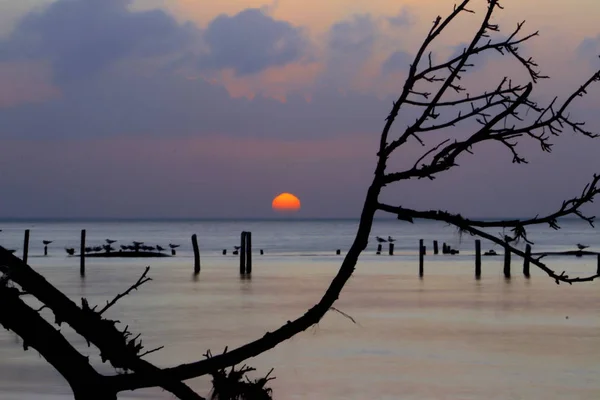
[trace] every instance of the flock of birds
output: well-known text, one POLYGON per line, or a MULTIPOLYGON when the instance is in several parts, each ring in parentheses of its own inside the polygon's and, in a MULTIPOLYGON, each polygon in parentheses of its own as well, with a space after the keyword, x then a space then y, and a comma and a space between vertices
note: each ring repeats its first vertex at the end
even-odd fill
MULTIPOLYGON (((120 245, 120 251, 124 252, 129 251, 133 252, 150 251, 157 251, 160 253, 168 249, 159 245, 153 246, 149 246, 144 244, 144 242, 133 241, 131 245, 120 245)), ((106 244, 98 246, 85 247, 85 253, 95 253, 104 252, 109 253, 116 250, 112 245, 118 241, 106 238, 106 244)), ((68 255, 74 255, 76 250, 73 248, 68 248, 64 248, 68 255)), ((169 244, 168 246, 172 251, 180 246, 179 244, 169 244)), ((43 242, 46 244, 47 240, 43 242)), ((52 242, 50 241, 48 244, 52 242)))

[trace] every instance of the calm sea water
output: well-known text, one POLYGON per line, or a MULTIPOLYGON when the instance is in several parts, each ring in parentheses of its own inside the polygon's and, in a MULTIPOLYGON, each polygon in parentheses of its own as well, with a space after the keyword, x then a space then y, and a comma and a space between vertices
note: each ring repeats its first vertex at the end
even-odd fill
MULTIPOLYGON (((433 223, 410 224, 387 220, 374 223, 373 236, 396 237, 395 257, 375 255, 375 239, 361 258, 356 272, 336 306, 356 319, 357 325, 333 311, 317 326, 249 362, 262 375, 275 366, 273 388, 276 399, 596 399, 600 396, 600 283, 559 286, 534 269, 530 281, 519 276, 520 263, 515 259, 513 280, 505 281, 501 274, 502 257, 484 258, 482 281, 473 280, 473 239, 459 236, 453 228, 433 223), (417 244, 422 237, 430 250, 434 238, 462 251, 458 256, 427 255, 424 280, 417 278, 417 244)), ((71 222, 0 222, 0 245, 22 252, 23 229, 31 229, 29 263, 75 301, 86 296, 92 304, 101 304, 134 282, 147 264, 153 280, 111 310, 109 316, 129 325, 132 331, 142 333, 146 347, 166 346, 147 358, 163 367, 200 359, 208 348, 216 352, 243 344, 299 315, 317 301, 335 273, 354 236, 357 221, 313 221, 71 222), (79 279, 77 258, 67 257, 64 247, 78 247, 80 230, 86 228, 88 245, 100 245, 107 237, 128 245, 133 239, 152 245, 182 244, 176 257, 160 259, 89 259, 87 277, 79 279), (230 254, 242 230, 253 231, 254 265, 252 280, 239 280, 237 258, 230 254), (192 279, 191 235, 197 233, 202 256, 202 271, 198 280, 192 279), (44 258, 42 240, 54 240, 44 258), (339 247, 343 256, 334 255, 339 247), (229 255, 220 255, 225 247, 229 255)), ((0 334, 0 399, 68 399, 70 391, 62 379, 35 351, 24 352, 17 336, 3 330, 0 334)), ((600 250, 599 234, 578 221, 566 221, 559 232, 537 228, 530 233, 535 241, 534 251, 571 250, 577 242, 591 245, 590 250, 600 250)), ((590 274, 596 270, 596 257, 558 257, 547 260, 558 270, 574 274, 590 274)), ((168 399, 172 396, 155 388, 121 395, 125 399, 168 399)), ((85 344, 68 329, 62 329, 85 354, 90 354, 100 370, 111 373, 85 344)), ((202 394, 207 394, 211 383, 202 377, 188 382, 202 394)), ((495 247, 484 243, 484 250, 495 247)))

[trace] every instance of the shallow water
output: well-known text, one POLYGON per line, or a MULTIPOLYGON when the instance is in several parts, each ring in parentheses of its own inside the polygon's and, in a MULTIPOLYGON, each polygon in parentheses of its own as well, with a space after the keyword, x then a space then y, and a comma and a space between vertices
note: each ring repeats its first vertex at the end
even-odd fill
MULTIPOLYGON (((515 260, 513 280, 505 281, 501 274, 501 258, 484 258, 482 281, 473 280, 473 259, 465 245, 458 257, 427 255, 424 280, 417 278, 417 255, 406 246, 406 254, 393 257, 365 254, 336 307, 355 318, 358 324, 333 311, 318 325, 270 351, 247 362, 264 374, 273 366, 276 379, 270 383, 277 399, 600 399, 600 283, 558 285, 534 269, 530 281, 521 277, 515 260)), ((202 250, 202 271, 198 280, 191 279, 192 261, 185 246, 176 258, 140 260, 89 259, 86 280, 78 278, 78 260, 55 250, 49 257, 36 257, 41 249, 32 248, 30 264, 76 301, 86 296, 91 304, 102 304, 136 280, 148 263, 153 280, 112 309, 109 316, 129 325, 132 332, 142 332, 147 349, 165 344, 166 348, 146 358, 164 367, 200 359, 209 347, 214 353, 251 341, 304 312, 318 300, 343 259, 330 254, 326 249, 341 247, 353 229, 351 222, 334 227, 320 226, 281 229, 277 243, 296 243, 300 250, 291 245, 261 243, 270 249, 264 257, 255 256, 252 280, 239 280, 236 257, 217 255, 224 237, 235 241, 243 224, 214 228, 218 232, 232 231, 219 240, 197 227, 202 250), (326 238, 341 230, 338 239, 316 240, 316 250, 298 238, 298 230, 308 237, 312 228, 326 238)), ((49 400, 69 398, 69 390, 64 381, 33 351, 23 352, 20 341, 11 332, 1 331, 0 336, 0 399, 32 399, 49 400)), ((124 233, 121 225, 87 225, 87 229, 99 238, 131 234, 148 235, 153 225, 129 226, 124 233)), ((553 258, 552 264, 571 273, 588 273, 596 269, 596 258, 553 258)), ((32 227, 32 237, 41 238, 40 231, 53 237, 77 238, 79 226, 71 224, 61 229, 48 225, 32 227)), ((173 397, 157 388, 121 395, 125 399, 167 399, 173 397)), ((153 233, 157 239, 182 240, 189 233, 177 225, 153 233)), ((90 354, 103 371, 111 372, 79 338, 63 329, 85 354, 90 354)), ((23 225, 11 225, 8 234, 4 223, 3 241, 18 243, 11 233, 22 232, 23 225)), ((206 395, 211 384, 202 378, 188 381, 201 394, 206 395)), ((574 227, 572 241, 594 241, 593 233, 581 233, 574 227)), ((450 242, 454 236, 429 228, 429 235, 450 242)), ((415 243, 424 231, 408 232, 406 242, 415 243)), ((376 234, 402 236, 382 224, 376 234)), ((253 226, 253 242, 260 243, 261 229, 253 226)), ((550 237, 545 243, 560 243, 560 238, 550 237)))

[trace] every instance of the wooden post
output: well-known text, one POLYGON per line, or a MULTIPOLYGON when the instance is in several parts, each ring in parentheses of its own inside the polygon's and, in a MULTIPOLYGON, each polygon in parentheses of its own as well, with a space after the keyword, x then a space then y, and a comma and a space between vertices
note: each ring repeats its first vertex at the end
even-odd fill
POLYGON ((23 257, 22 259, 24 263, 27 263, 28 255, 28 248, 29 244, 30 230, 28 229, 26 229, 24 235, 23 255, 23 257))
POLYGON ((504 267, 503 271, 505 278, 509 279, 511 276, 511 254, 510 249, 506 246, 505 245, 504 252, 504 267))
POLYGON ((227 254, 227 250, 225 249, 222 250, 222 255, 226 255, 227 254))
POLYGON ((531 245, 527 243, 525 251, 525 257, 523 265, 523 273, 526 278, 530 278, 530 262, 529 258, 531 255, 531 245))
POLYGON ((83 277, 85 276, 85 248, 86 234, 86 230, 84 229, 82 230, 81 230, 80 251, 80 276, 83 277))
POLYGON ((174 256, 176 255, 176 251, 173 247, 171 250, 171 255, 174 256))
POLYGON ((246 259, 246 274, 251 274, 252 270, 252 234, 251 232, 247 232, 246 237, 246 254, 247 252, 246 259))
POLYGON ((377 250, 376 254, 379 255, 381 254, 382 249, 382 245, 380 244, 378 244, 377 250))
POLYGON ((427 253, 427 246, 423 245, 422 247, 423 251, 423 254, 426 255, 427 253))
POLYGON ((337 249, 336 251, 336 255, 341 255, 341 249, 337 249))
POLYGON ((264 250, 262 249, 260 249, 260 255, 264 255, 264 250))
POLYGON ((444 241, 442 248, 442 252, 443 254, 447 254, 448 252, 448 248, 446 243, 444 241))
POLYGON ((394 255, 394 243, 389 243, 389 254, 390 256, 394 255))
POLYGON ((45 245, 44 248, 44 256, 47 256, 48 254, 48 245, 45 245))
POLYGON ((599 275, 600 277, 600 254, 598 254, 597 257, 597 275, 599 275))
POLYGON ((246 234, 247 234, 245 231, 241 232, 240 249, 239 254, 240 252, 240 265, 239 270, 241 275, 244 275, 246 271, 246 234))
POLYGON ((194 275, 198 275, 200 272, 201 267, 200 262, 200 254, 197 241, 197 235, 193 234, 191 238, 193 247, 194 257, 194 275))
POLYGON ((433 247, 434 255, 438 255, 439 251, 438 246, 438 242, 439 241, 435 240, 433 242, 433 247))
POLYGON ((475 276, 476 280, 481 278, 481 240, 477 239, 478 240, 475 240, 475 276))
POLYGON ((419 277, 423 277, 424 275, 424 250, 423 239, 420 239, 419 242, 419 277))

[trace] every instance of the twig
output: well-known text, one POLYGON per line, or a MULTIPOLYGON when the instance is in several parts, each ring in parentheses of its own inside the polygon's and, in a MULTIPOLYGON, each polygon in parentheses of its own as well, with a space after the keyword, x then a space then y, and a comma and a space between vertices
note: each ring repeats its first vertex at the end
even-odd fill
POLYGON ((131 291, 136 290, 142 285, 152 279, 146 276, 150 270, 150 266, 146 266, 145 270, 136 283, 131 286, 124 292, 116 296, 109 302, 107 302, 106 306, 99 311, 98 310, 98 314, 101 315, 111 307, 117 303, 120 299, 128 295, 131 291))

